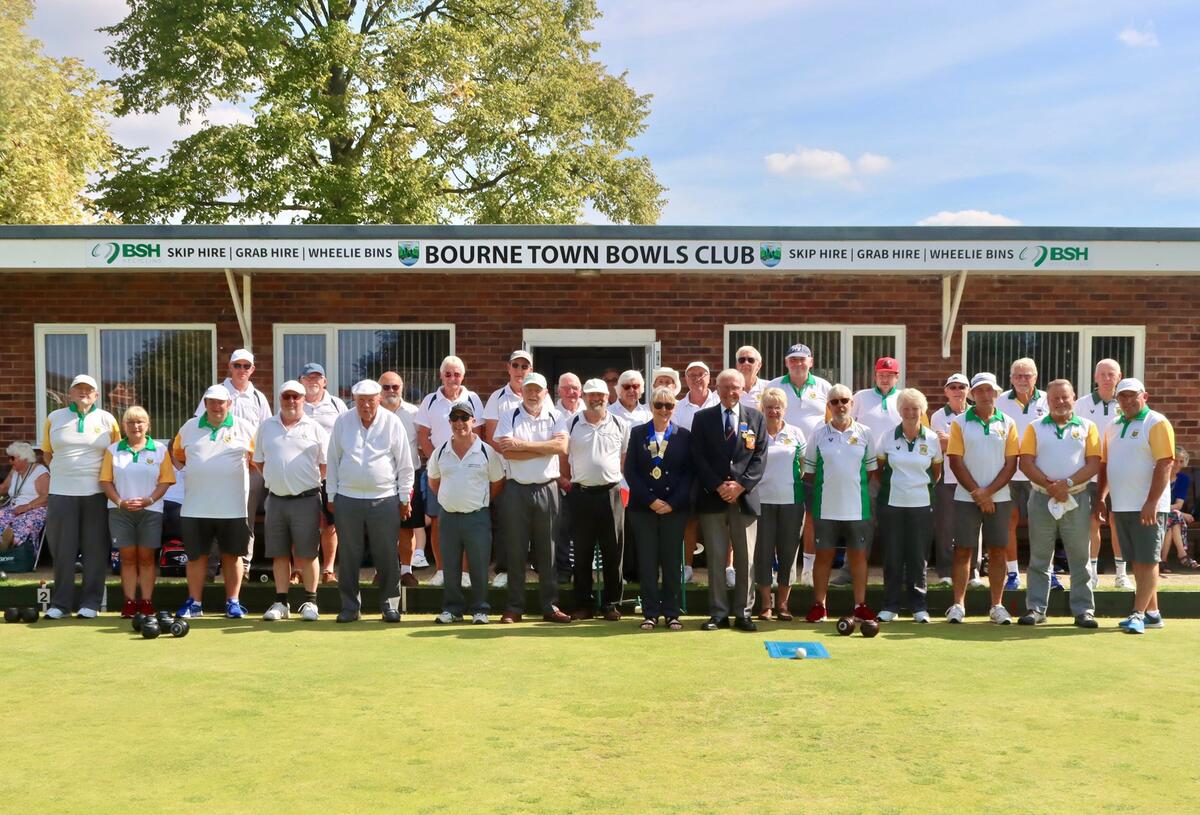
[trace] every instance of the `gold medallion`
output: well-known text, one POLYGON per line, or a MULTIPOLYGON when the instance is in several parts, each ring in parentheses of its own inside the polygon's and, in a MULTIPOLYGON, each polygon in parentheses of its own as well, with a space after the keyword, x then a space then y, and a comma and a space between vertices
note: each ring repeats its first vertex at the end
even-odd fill
POLYGON ((651 470, 651 476, 656 480, 660 479, 662 475, 662 471, 660 467, 656 466, 651 470))

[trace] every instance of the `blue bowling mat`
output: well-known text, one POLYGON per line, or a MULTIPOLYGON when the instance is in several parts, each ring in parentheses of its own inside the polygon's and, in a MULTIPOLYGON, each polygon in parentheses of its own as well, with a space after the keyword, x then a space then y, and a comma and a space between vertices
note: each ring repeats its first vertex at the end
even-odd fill
POLYGON ((814 642, 798 642, 764 641, 768 654, 772 658, 779 658, 794 659, 797 648, 802 647, 806 650, 808 659, 827 659, 831 656, 822 644, 814 642))

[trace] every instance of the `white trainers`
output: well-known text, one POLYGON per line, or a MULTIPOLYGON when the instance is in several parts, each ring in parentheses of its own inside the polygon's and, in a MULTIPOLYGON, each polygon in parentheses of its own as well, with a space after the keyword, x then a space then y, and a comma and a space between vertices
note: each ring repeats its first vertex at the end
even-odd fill
POLYGON ((926 611, 918 611, 913 616, 913 622, 916 623, 926 624, 931 622, 930 614, 926 611))
POLYGON ((469 575, 465 571, 461 575, 461 584, 462 588, 471 588, 471 581, 469 575))
POLYGON ((896 612, 888 610, 882 610, 877 615, 877 620, 881 622, 892 622, 899 616, 896 612))
POLYGON ((736 572, 733 566, 728 566, 725 571, 725 577, 727 588, 733 588, 736 584, 736 572))
POLYGON ((435 623, 444 625, 462 621, 462 617, 460 615, 456 615, 448 611, 443 611, 435 617, 435 623))
POLYGON ((936 580, 933 585, 952 586, 953 584, 953 580, 951 576, 946 576, 936 580))
POLYGON ((961 604, 955 603, 950 606, 945 615, 948 622, 958 624, 962 623, 965 618, 965 607, 961 604))
POLYGON ((280 602, 274 602, 264 614, 262 618, 265 621, 276 621, 289 618, 290 613, 287 605, 280 602))
POLYGON ((992 623, 1000 625, 1007 625, 1011 624, 1012 619, 1011 615, 1002 604, 993 605, 989 612, 989 618, 992 623))
POLYGON ((1115 576, 1114 586, 1118 589, 1133 589, 1133 584, 1127 574, 1119 574, 1115 576))
POLYGON ((1089 567, 1089 586, 1093 591, 1097 589, 1099 585, 1099 578, 1098 571, 1090 566, 1089 567))
POLYGON ((442 570, 437 570, 427 583, 428 586, 440 587, 444 585, 444 575, 442 570))
POLYGON ((51 605, 45 613, 45 617, 49 619, 56 620, 64 618, 68 616, 68 613, 57 607, 51 605))
POLYGON ((96 610, 86 607, 81 607, 77 613, 77 617, 85 619, 93 619, 97 617, 98 613, 96 610))
POLYGON ((988 582, 979 577, 974 577, 969 580, 968 586, 972 588, 982 588, 988 586, 988 582))
POLYGON ((491 584, 493 588, 503 588, 507 586, 508 580, 507 572, 499 572, 494 577, 491 584))
POLYGON ((489 618, 487 614, 482 612, 478 612, 472 615, 472 624, 477 625, 485 625, 490 623, 489 618))
POLYGON ((692 566, 685 565, 683 575, 684 573, 684 583, 692 583, 694 578, 694 571, 692 566))
POLYGON ((811 569, 802 569, 799 580, 800 587, 813 587, 813 573, 811 569))
POLYGON ((414 568, 427 568, 431 564, 429 564, 424 551, 418 549, 413 552, 411 566, 414 568))
POLYGON ((300 616, 303 621, 314 622, 319 620, 319 610, 316 604, 312 602, 305 602, 300 607, 300 616))

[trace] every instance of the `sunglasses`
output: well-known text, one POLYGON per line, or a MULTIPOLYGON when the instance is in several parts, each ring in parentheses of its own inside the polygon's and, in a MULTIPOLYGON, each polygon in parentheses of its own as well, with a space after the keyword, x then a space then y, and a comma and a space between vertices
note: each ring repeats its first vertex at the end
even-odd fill
POLYGON ((248 363, 240 362, 230 364, 232 368, 242 370, 248 370, 254 367, 252 364, 248 363))
POLYGON ((530 369, 531 366, 527 363, 519 362, 513 362, 515 363, 510 363, 510 367, 514 369, 525 370, 530 369))
POLYGON ((757 358, 749 357, 738 357, 736 361, 740 364, 754 364, 758 362, 757 358))
POLYGON ((402 389, 400 385, 381 385, 381 390, 389 392, 398 392, 402 389))
POLYGON ((281 399, 284 401, 297 401, 303 398, 301 395, 292 393, 281 394, 281 399))
POLYGON ((959 383, 960 384, 953 384, 946 386, 946 389, 953 390, 966 390, 967 386, 959 383))
POLYGON ((634 390, 638 389, 642 386, 636 383, 629 383, 622 385, 622 389, 629 390, 634 390))
POLYGON ((829 405, 842 405, 849 404, 851 400, 848 398, 838 398, 834 399, 829 399, 828 402, 829 405))
POLYGON ((673 409, 676 405, 676 403, 654 402, 652 407, 657 410, 669 410, 673 409))
POLYGON ((466 422, 470 421, 470 417, 465 414, 454 414, 449 417, 449 422, 466 422))

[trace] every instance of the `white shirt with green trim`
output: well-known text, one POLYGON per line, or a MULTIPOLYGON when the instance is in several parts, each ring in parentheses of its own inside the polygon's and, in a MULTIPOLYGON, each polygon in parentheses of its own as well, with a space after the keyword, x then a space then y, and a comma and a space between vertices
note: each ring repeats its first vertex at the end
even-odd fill
POLYGON ((894 386, 886 395, 875 387, 854 392, 851 410, 851 417, 870 428, 876 449, 880 448, 894 428, 901 420, 897 403, 900 389, 894 386))
MULTIPOLYGON (((1035 386, 1029 401, 1024 405, 1016 398, 1015 390, 1010 389, 997 397, 994 408, 1014 420, 1018 439, 1022 438, 1026 428, 1032 423, 1040 420, 1049 414, 1048 406, 1045 392, 1038 390, 1035 386)), ((1011 481, 1029 481, 1019 468, 1018 468, 1011 481)))
POLYGON ((213 518, 246 518, 249 489, 248 454, 253 452, 255 432, 250 423, 234 416, 230 411, 223 423, 214 428, 208 424, 207 414, 188 420, 180 429, 173 443, 174 448, 183 452, 186 460, 185 493, 180 517, 213 518))
MULTIPOLYGON (((951 422, 956 414, 948 403, 930 415, 929 422, 930 427, 936 432, 944 433, 949 436, 951 422)), ((957 480, 949 466, 942 466, 942 483, 949 485, 957 485, 957 480)))
POLYGON ((803 483, 805 444, 804 432, 798 427, 786 422, 775 436, 767 435, 766 462, 763 476, 754 491, 762 504, 783 505, 804 503, 804 487, 803 483))
POLYGON ((882 467, 882 484, 879 498, 889 506, 898 507, 924 507, 932 505, 934 480, 933 465, 942 462, 943 457, 937 434, 930 428, 920 425, 918 434, 911 442, 904 434, 902 424, 897 424, 892 433, 879 448, 879 456, 882 467))
MULTIPOLYGON (((1093 391, 1090 395, 1078 400, 1075 406, 1075 413, 1090 419, 1096 426, 1099 437, 1103 439, 1107 428, 1120 414, 1120 410, 1114 394, 1113 400, 1104 401, 1097 391, 1093 391)), ((1098 482, 1099 474, 1092 477, 1091 482, 1098 482)))
POLYGON ((53 454, 49 465, 50 479, 49 494, 64 496, 88 496, 100 493, 99 476, 105 452, 109 446, 122 438, 119 426, 114 416, 94 405, 84 414, 79 414, 72 402, 68 407, 52 411, 47 417, 43 431, 42 450, 53 454))
POLYGON ((814 474, 813 514, 817 519, 851 521, 870 520, 869 481, 868 473, 878 468, 878 462, 870 428, 853 420, 845 430, 837 430, 830 421, 817 428, 807 441, 805 456, 806 472, 814 474))
POLYGON ((792 384, 790 373, 771 381, 768 387, 778 387, 787 394, 787 402, 784 417, 785 422, 799 428, 807 440, 815 430, 826 421, 827 396, 832 384, 810 372, 806 380, 799 386, 792 384))
POLYGON ((1088 456, 1100 456, 1100 441, 1094 424, 1088 419, 1073 414, 1065 424, 1059 426, 1049 414, 1041 420, 1030 424, 1026 429, 1021 440, 1021 455, 1033 455, 1035 464, 1050 481, 1064 480, 1083 467, 1088 456))
MULTIPOLYGON (((1014 420, 997 410, 985 421, 976 415, 974 407, 970 407, 962 414, 955 416, 950 425, 950 438, 945 456, 959 455, 967 469, 978 486, 985 487, 991 483, 1005 466, 1007 456, 1019 456, 1019 443, 1014 420)), ((992 501, 1001 502, 1012 500, 1007 483, 992 495, 992 501)), ((955 501, 973 502, 971 495, 960 483, 956 486, 955 501)))
MULTIPOLYGON (((1128 512, 1140 512, 1149 495, 1157 460, 1174 457, 1175 439, 1172 424, 1161 414, 1144 406, 1142 410, 1133 420, 1128 420, 1122 415, 1112 422, 1106 430, 1101 450, 1102 461, 1106 463, 1107 480, 1113 511, 1128 512)), ((1158 500, 1156 512, 1165 513, 1170 510, 1170 488, 1168 483, 1158 500)))

